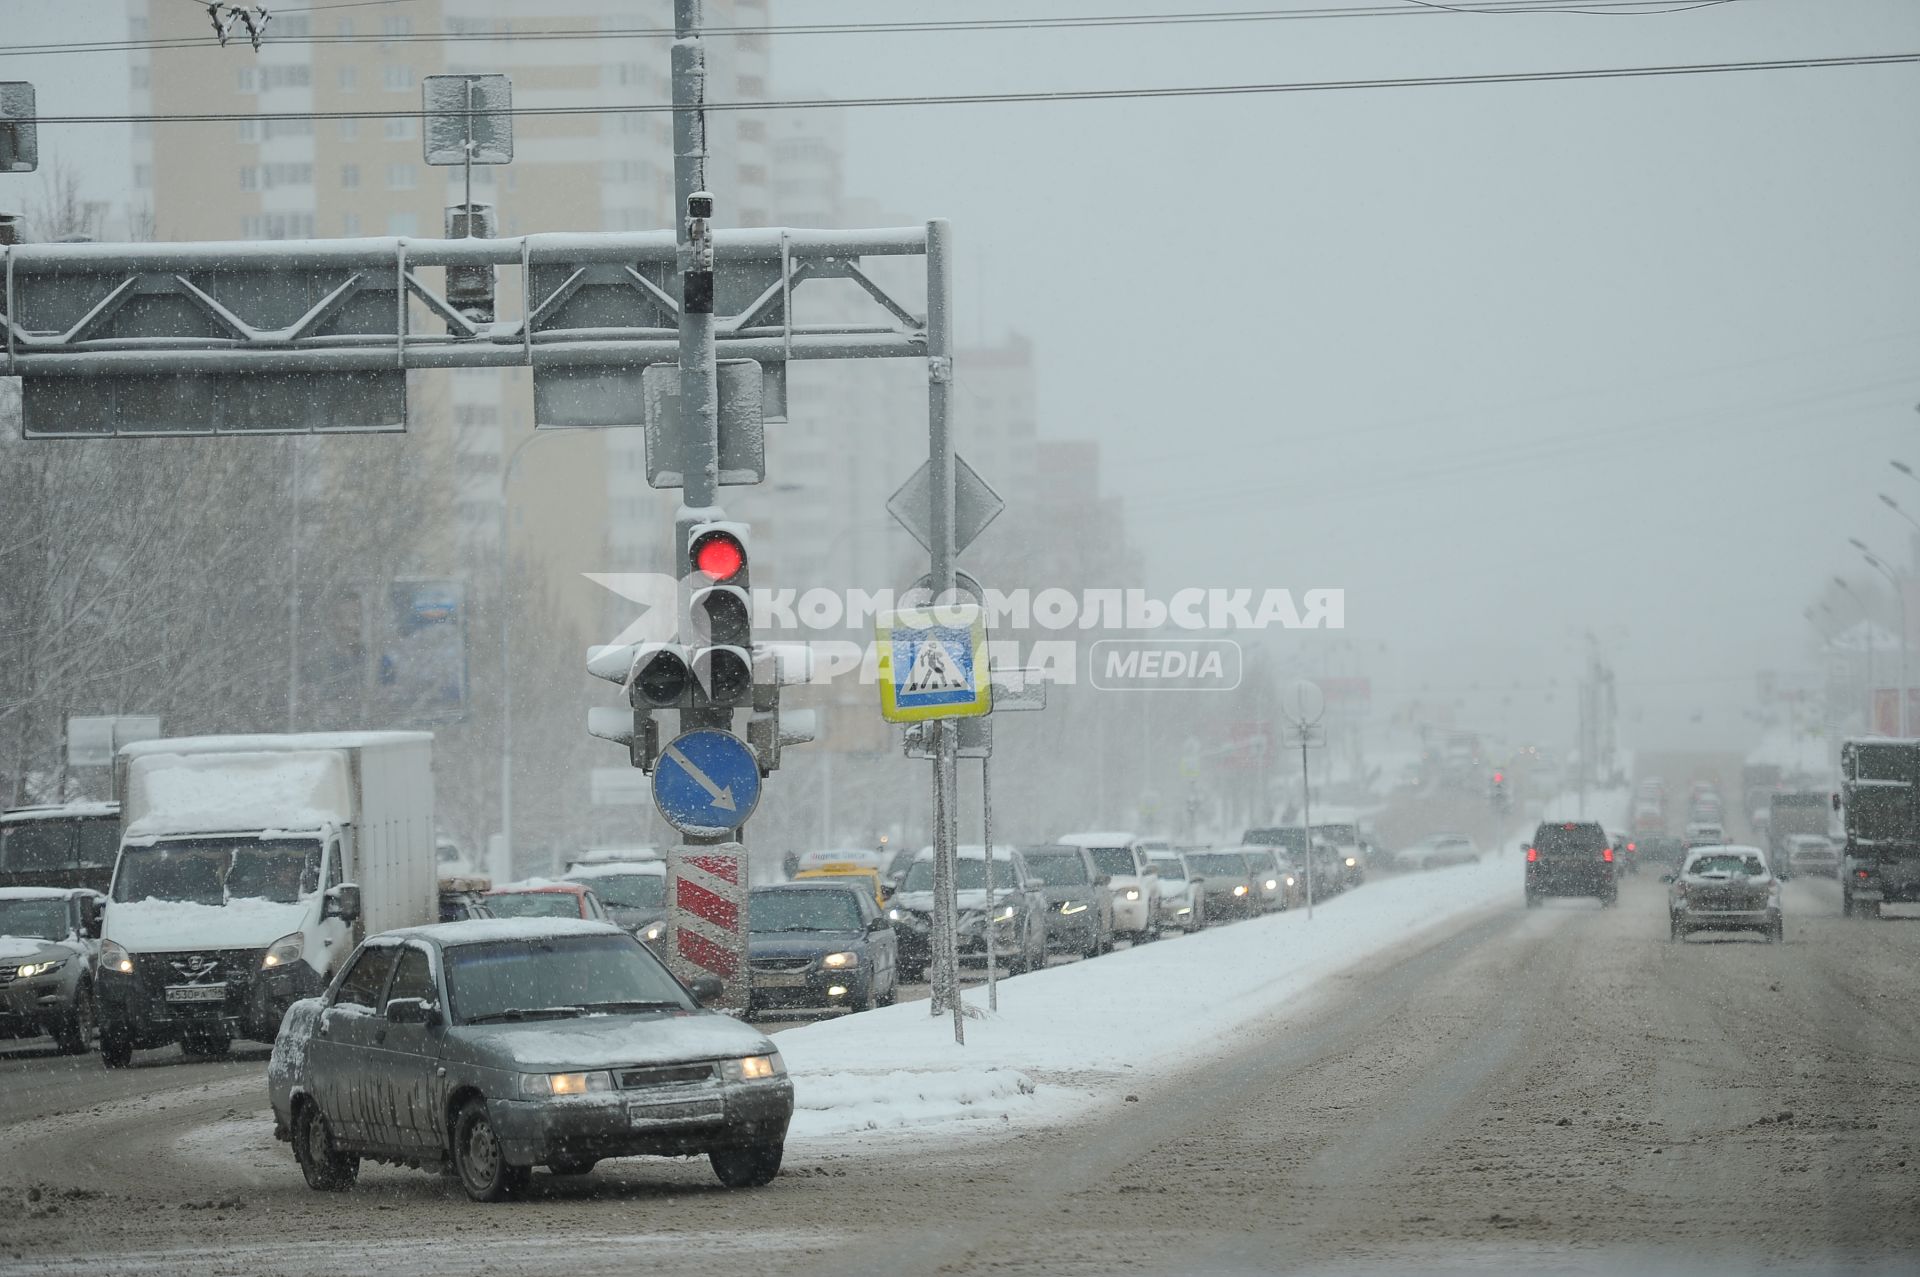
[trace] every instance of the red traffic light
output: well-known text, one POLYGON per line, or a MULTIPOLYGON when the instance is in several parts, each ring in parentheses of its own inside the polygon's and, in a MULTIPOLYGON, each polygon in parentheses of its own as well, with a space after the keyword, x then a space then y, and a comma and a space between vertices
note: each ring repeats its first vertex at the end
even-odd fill
POLYGON ((739 574, 745 566, 745 552, 739 540, 727 532, 713 531, 701 535, 690 548, 690 556, 694 569, 712 581, 724 582, 739 574))
POLYGON ((1498 784, 1503 783, 1504 779, 1503 773, 1496 771, 1492 776, 1493 783, 1498 784))

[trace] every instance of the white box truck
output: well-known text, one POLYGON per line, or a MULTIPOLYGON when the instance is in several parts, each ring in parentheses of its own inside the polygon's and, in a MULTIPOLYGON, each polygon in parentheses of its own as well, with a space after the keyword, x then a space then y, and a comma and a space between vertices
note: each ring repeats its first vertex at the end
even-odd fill
POLYGON ((177 1042, 190 1054, 219 1054, 237 1036, 270 1043, 289 1004, 322 991, 335 969, 364 934, 437 921, 437 876, 430 732, 339 733, 175 738, 129 743, 116 755, 115 786, 122 817, 121 842, 102 926, 96 993, 102 1058, 109 1067, 125 1066, 133 1051, 177 1042))

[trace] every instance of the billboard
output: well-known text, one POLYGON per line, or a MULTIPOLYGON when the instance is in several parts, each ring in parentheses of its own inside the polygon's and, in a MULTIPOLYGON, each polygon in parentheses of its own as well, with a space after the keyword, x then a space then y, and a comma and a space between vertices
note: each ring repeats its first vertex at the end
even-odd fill
POLYGON ((460 721, 466 717, 468 692, 467 611, 465 581, 458 578, 396 578, 390 585, 382 618, 385 626, 376 643, 373 674, 374 696, 387 722, 424 725, 460 721))

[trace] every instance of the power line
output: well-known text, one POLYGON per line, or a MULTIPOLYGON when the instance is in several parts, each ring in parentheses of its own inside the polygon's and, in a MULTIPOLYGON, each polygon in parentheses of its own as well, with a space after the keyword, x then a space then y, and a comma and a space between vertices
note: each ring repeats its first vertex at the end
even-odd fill
MULTIPOLYGON (((723 38, 835 35, 956 33, 1235 24, 1375 18, 1542 15, 1609 16, 1654 16, 1737 3, 1748 0, 1698 0, 1676 9, 1677 0, 1598 0, 1605 7, 1593 8, 1594 0, 1492 0, 1475 7, 1420 5, 1418 0, 1397 0, 1393 3, 1311 8, 987 19, 947 19, 887 22, 801 23, 705 27, 701 36, 723 38)), ((572 28, 524 31, 467 31, 267 35, 263 45, 301 45, 439 43, 513 43, 557 40, 672 39, 672 27, 572 28)), ((195 36, 73 42, 20 46, 6 51, 8 56, 112 51, 198 49, 207 47, 207 39, 195 36)), ((274 8, 272 13, 283 14, 405 3, 413 0, 348 0, 344 3, 296 9, 274 8)), ((203 9, 205 0, 183 0, 203 9)))
MULTIPOLYGON (((715 112, 1116 101, 1264 95, 1405 88, 1457 87, 1648 78, 1769 71, 1893 66, 1920 62, 1920 52, 1891 54, 1599 68, 1572 70, 1173 87, 885 96, 830 99, 778 99, 706 103, 705 110, 715 112)), ((39 117, 40 124, 220 123, 425 118, 421 110, 338 110, 276 113, 188 112, 152 115, 72 115, 39 117)), ((632 103, 601 106, 517 107, 502 113, 527 118, 671 113, 670 103, 632 103)))

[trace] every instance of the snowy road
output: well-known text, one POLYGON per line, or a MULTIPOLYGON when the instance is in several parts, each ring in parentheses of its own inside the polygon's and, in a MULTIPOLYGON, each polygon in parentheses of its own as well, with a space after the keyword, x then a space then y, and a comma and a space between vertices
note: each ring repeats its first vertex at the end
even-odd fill
POLYGON ((702 1260, 763 1273, 1326 1271, 1803 1269, 1905 1270, 1920 1249, 1920 1019, 1920 920, 1843 921, 1833 883, 1791 883, 1787 945, 1707 938, 1669 945, 1655 878, 1628 878, 1613 912, 1578 901, 1520 910, 1517 877, 1512 903, 1465 917, 1336 976, 1299 1009, 1252 1024, 1228 1045, 1197 1043, 1186 1075, 1141 1079, 1137 1092, 1060 1130, 940 1141, 910 1133, 883 1150, 829 1141, 790 1147, 786 1172, 769 1190, 726 1193, 701 1163, 622 1162, 584 1181, 536 1177, 532 1201, 505 1207, 471 1206, 445 1179, 370 1166, 349 1195, 313 1195, 266 1129, 257 1067, 181 1065, 125 1075, 144 1095, 110 1102, 93 1063, 7 1062, 7 1090, 28 1074, 55 1078, 0 1110, 0 1272, 341 1273, 392 1267, 400 1254, 408 1273, 622 1273, 702 1260))

